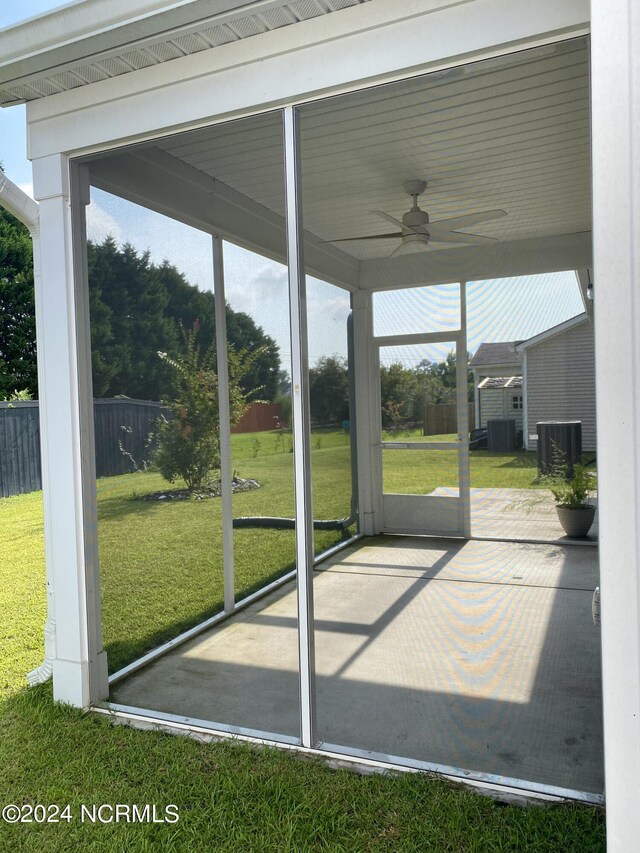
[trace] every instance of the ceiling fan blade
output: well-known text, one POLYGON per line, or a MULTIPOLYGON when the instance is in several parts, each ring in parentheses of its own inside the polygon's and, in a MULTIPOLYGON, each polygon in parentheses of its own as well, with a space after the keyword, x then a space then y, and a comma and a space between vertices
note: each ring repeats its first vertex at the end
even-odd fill
POLYGON ((430 236, 431 242, 436 242, 460 244, 479 244, 491 242, 497 242, 496 238, 470 234, 462 232, 450 231, 439 231, 435 230, 430 236))
POLYGON ((401 220, 399 220, 386 213, 382 211, 376 210, 369 211, 370 212, 383 218, 397 226, 403 229, 407 228, 406 227, 401 220))
POLYGON ((402 253, 406 245, 402 242, 400 242, 396 248, 392 251, 388 257, 389 259, 393 257, 398 254, 402 253))
POLYGON ((428 251, 428 242, 418 241, 409 241, 407 242, 401 242, 393 251, 388 257, 390 258, 398 254, 406 253, 408 251, 412 251, 411 247, 418 245, 424 250, 428 251))
POLYGON ((432 228, 436 227, 440 230, 446 230, 450 231, 475 225, 485 222, 493 221, 500 218, 507 216, 506 211, 499 209, 495 209, 468 214, 444 220, 437 220, 429 224, 430 234, 432 228))
POLYGON ((403 232, 395 232, 391 233, 376 235, 371 235, 357 236, 345 238, 340 238, 333 240, 329 240, 317 241, 320 243, 334 243, 347 241, 364 240, 375 240, 395 238, 399 238, 403 236, 403 232))

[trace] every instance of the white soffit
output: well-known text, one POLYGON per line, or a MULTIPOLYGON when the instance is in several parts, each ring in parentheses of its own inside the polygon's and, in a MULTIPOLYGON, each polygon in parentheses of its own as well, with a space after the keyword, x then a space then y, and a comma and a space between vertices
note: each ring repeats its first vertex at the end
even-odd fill
POLYGON ((365 3, 370 0, 222 0, 85 0, 80 0, 0 31, 0 106, 8 106, 49 96, 186 56, 365 3))
MULTIPOLYGON (((412 203, 401 187, 406 179, 425 179, 429 185, 419 204, 436 220, 488 209, 503 208, 509 216, 468 230, 507 242, 591 231, 588 48, 581 38, 325 100, 301 108, 301 158, 305 227, 320 240, 385 233, 395 229, 371 211, 382 210, 399 219, 412 203)), ((273 121, 262 124, 259 133, 245 132, 240 121, 168 137, 154 143, 167 155, 221 182, 280 216, 284 215, 282 133, 276 113, 273 121)), ((362 261, 388 257, 398 242, 392 240, 340 242, 334 246, 362 261)), ((431 244, 429 252, 451 249, 445 244, 431 244)))
MULTIPOLYGON (((589 266, 591 221, 588 46, 583 37, 319 101, 301 107, 301 162, 307 261, 316 273, 353 287, 357 269, 361 287, 391 287, 462 278, 491 278, 589 266), (415 177, 430 182, 421 204, 434 220, 490 209, 505 209, 507 217, 468 230, 499 240, 482 246, 461 247, 439 244, 388 260, 398 240, 325 242, 334 238, 385 233, 395 229, 371 211, 381 210, 399 218, 411 205, 401 183, 415 177)), ((284 193, 281 113, 273 112, 181 133, 89 158, 93 182, 102 188, 175 216, 210 231, 208 224, 228 238, 277 258, 284 235, 284 193), (233 199, 234 216, 229 219, 215 199, 218 192, 233 199)))

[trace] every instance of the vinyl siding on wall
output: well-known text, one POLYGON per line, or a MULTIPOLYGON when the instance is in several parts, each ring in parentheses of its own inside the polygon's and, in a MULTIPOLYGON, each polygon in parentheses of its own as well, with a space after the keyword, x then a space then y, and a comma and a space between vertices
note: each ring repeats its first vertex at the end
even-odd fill
POLYGON ((522 430, 522 410, 514 410, 512 407, 512 398, 515 396, 523 396, 523 388, 512 389, 494 389, 488 388, 479 390, 480 410, 480 417, 481 427, 486 427, 488 420, 497 419, 514 419, 516 422, 516 430, 522 430))
MULTIPOLYGON (((536 436, 536 424, 541 421, 554 420, 581 420, 583 450, 596 450, 595 358, 593 326, 588 320, 527 348, 526 370, 527 382, 528 425, 527 432, 529 436, 536 436)), ((529 438, 529 447, 536 448, 536 440, 529 438)))

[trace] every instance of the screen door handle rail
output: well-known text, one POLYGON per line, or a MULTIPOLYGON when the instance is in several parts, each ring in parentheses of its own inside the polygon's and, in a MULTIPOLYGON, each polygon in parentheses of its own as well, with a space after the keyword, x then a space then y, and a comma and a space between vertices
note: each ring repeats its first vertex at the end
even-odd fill
POLYGON ((461 442, 383 442, 379 445, 384 449, 420 450, 449 450, 459 448, 461 442))

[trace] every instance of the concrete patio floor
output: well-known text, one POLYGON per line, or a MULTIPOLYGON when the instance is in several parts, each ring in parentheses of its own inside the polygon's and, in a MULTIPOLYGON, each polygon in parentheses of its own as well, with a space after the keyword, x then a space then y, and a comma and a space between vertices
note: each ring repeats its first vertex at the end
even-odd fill
MULTIPOLYGON (((598 537, 598 516, 597 512, 588 536, 580 540, 573 540, 566 536, 558 520, 554 500, 550 492, 543 490, 496 488, 470 488, 471 530, 474 537, 522 541, 546 542, 562 544, 596 544, 598 537), (532 496, 540 499, 540 503, 532 502, 532 496)), ((458 491, 447 487, 439 487, 430 494, 438 496, 457 495, 458 491)))
MULTIPOLYGON (((364 540, 321 564, 315 577, 317 704, 319 738, 322 742, 598 794, 604 789, 601 710, 600 635, 591 620, 591 597, 598 580, 598 549, 504 542, 400 537, 377 537, 364 540)), ((291 736, 298 736, 297 630, 295 586, 291 583, 113 686, 111 702, 291 736)))

